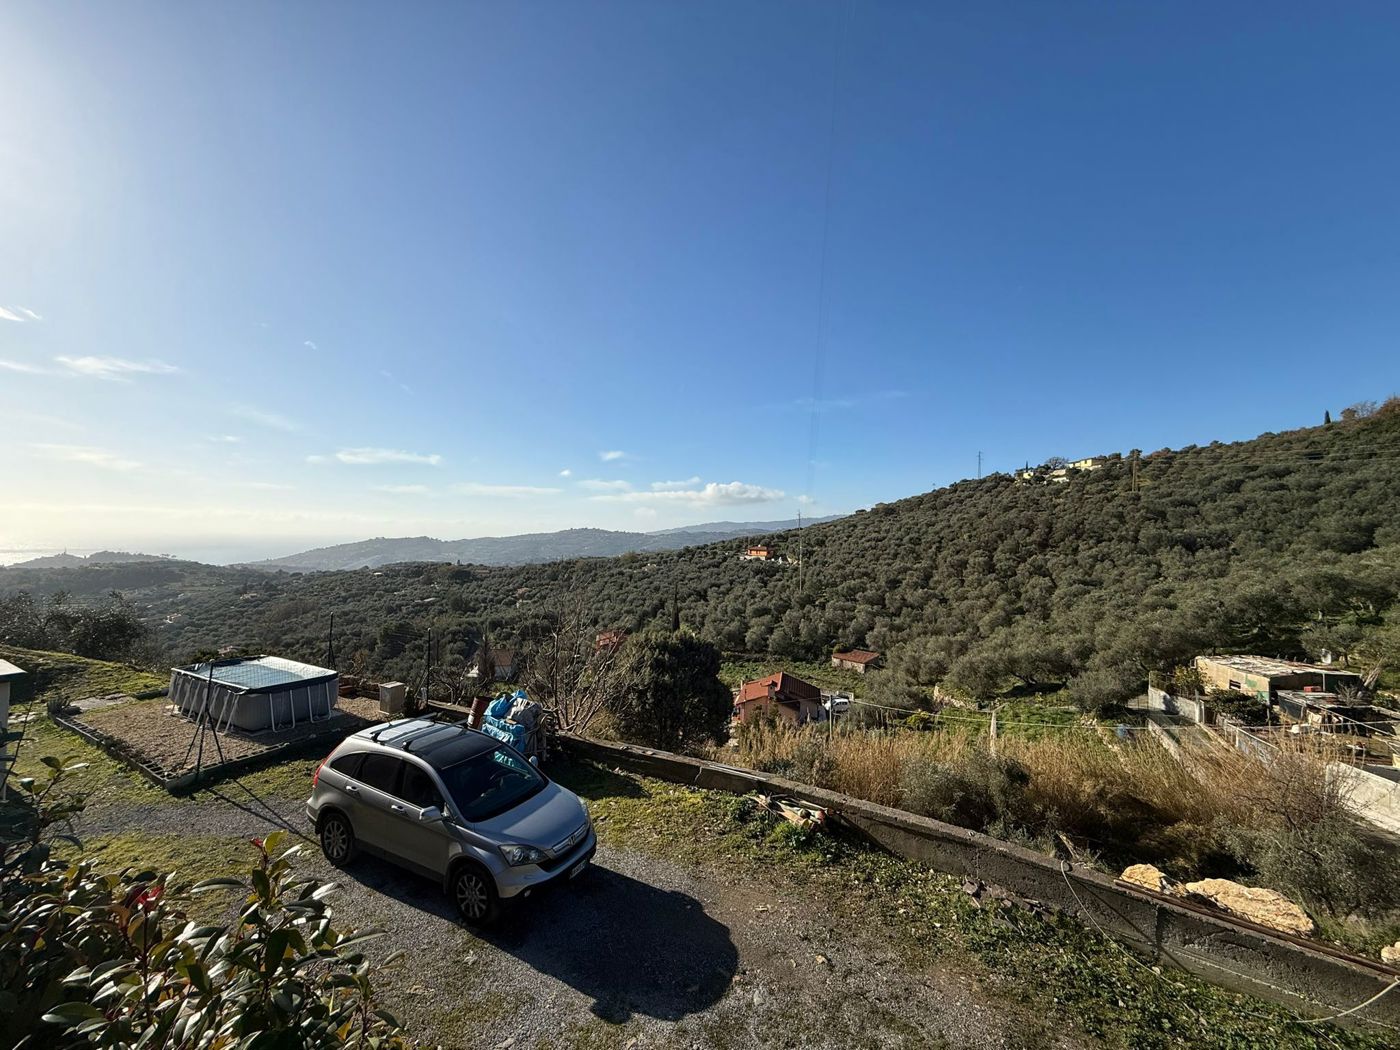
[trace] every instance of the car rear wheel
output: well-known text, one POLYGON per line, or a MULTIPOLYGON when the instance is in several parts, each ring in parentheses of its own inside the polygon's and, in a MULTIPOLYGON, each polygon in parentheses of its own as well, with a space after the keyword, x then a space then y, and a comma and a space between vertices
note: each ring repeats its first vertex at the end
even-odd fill
POLYGON ((332 813, 325 816, 320 822, 319 837, 324 856, 332 864, 338 867, 343 867, 351 862, 356 854, 356 843, 354 834, 348 820, 338 813, 332 813))
POLYGON ((493 879, 486 871, 472 864, 462 864, 455 870, 449 886, 449 892, 462 918, 470 928, 483 928, 493 924, 499 913, 499 899, 493 879))

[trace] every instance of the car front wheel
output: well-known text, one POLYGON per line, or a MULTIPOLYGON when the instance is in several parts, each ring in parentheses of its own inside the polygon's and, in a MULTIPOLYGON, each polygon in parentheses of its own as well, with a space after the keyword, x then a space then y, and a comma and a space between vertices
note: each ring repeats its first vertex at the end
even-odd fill
POLYGON ((332 864, 338 867, 343 867, 351 862, 356 854, 356 845, 354 833, 347 819, 339 814, 332 813, 321 819, 319 831, 319 837, 324 856, 332 864))
POLYGON ((473 928, 485 928, 495 921, 499 911, 499 900, 493 878, 484 870, 471 864, 461 864, 454 874, 448 889, 453 901, 466 924, 473 928))

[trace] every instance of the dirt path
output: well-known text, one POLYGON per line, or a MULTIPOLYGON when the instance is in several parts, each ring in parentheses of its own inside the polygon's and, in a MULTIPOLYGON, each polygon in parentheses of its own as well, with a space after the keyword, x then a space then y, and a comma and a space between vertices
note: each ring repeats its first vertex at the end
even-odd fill
MULTIPOLYGON (((386 1002, 423 1040, 461 1047, 1057 1047, 1081 1046, 954 969, 911 973, 891 950, 884 928, 835 929, 830 910, 795 886, 743 883, 642 852, 600 848, 595 866, 573 884, 539 896, 510 911, 499 930, 482 939, 462 928, 436 885, 377 860, 363 859, 345 873, 331 870, 309 840, 307 865, 317 874, 341 882, 335 905, 341 924, 379 927, 387 932, 374 948, 381 958, 400 949, 406 957, 376 976, 386 1002)), ((80 829, 87 837, 121 833, 135 826, 148 833, 236 836, 264 834, 278 823, 304 833, 300 799, 262 799, 232 783, 181 805, 93 807, 80 829)))

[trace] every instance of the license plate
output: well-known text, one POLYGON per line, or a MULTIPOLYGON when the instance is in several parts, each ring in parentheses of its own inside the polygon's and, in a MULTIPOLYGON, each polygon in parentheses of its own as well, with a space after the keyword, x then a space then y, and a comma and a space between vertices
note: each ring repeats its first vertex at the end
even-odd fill
POLYGON ((588 860, 584 859, 577 863, 568 873, 568 878, 572 879, 576 877, 584 871, 588 864, 588 860))

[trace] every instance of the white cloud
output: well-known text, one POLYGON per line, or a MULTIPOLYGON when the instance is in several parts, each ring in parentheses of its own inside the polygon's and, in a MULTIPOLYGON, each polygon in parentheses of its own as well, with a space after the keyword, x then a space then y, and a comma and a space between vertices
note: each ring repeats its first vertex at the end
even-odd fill
POLYGON ((314 351, 319 349, 317 344, 313 341, 309 340, 305 340, 303 344, 306 347, 314 351))
POLYGON ((630 483, 624 480, 585 479, 577 483, 580 488, 598 492, 617 492, 626 491, 631 489, 630 483))
POLYGON ((688 479, 677 481, 656 481, 651 483, 651 488, 656 491, 664 491, 688 489, 700 484, 701 480, 700 476, 694 476, 688 479))
POLYGON ((4 307, 0 307, 0 319, 18 323, 24 323, 25 319, 17 314, 9 310, 4 307))
POLYGON ((636 517, 646 519, 653 519, 658 516, 658 512, 655 508, 647 506, 640 506, 635 508, 633 512, 636 517))
POLYGON ((600 460, 604 462, 614 462, 629 458, 629 454, 621 450, 605 450, 598 453, 600 460))
POLYGON ((53 360, 73 374, 109 380, 127 380, 131 374, 170 374, 180 371, 176 366, 157 360, 141 362, 102 356, 87 356, 77 357, 59 356, 53 360))
POLYGON ((785 498, 785 493, 780 490, 735 481, 728 483, 709 483, 697 489, 641 492, 616 492, 590 497, 597 501, 648 504, 684 504, 697 507, 714 506, 741 505, 772 502, 785 498))
POLYGON ((66 462, 80 463, 110 470, 127 471, 138 469, 143 465, 138 462, 128 459, 115 452, 97 447, 41 443, 30 446, 48 458, 66 462))
POLYGON ((242 438, 235 435, 223 434, 225 435, 211 435, 205 438, 211 443, 226 444, 232 444, 241 443, 242 438))
POLYGON ((230 410, 232 415, 266 428, 289 432, 301 430, 300 424, 283 416, 248 405, 233 405, 230 410))
POLYGON ((415 464, 437 466, 442 462, 442 456, 436 453, 425 454, 401 450, 367 447, 343 448, 330 455, 311 455, 306 458, 309 463, 320 463, 335 460, 344 464, 354 465, 415 464))
POLYGON ((7 371, 26 374, 47 374, 48 370, 36 365, 24 362, 0 359, 0 371, 7 371))
POLYGON ((557 488, 519 485, 508 485, 466 482, 453 485, 453 492, 470 495, 494 496, 508 498, 522 498, 557 494, 561 491, 557 488))
POLYGON ((34 321, 42 321, 43 317, 30 309, 23 307, 17 307, 20 313, 25 314, 30 319, 34 321))
POLYGON ((572 476, 572 469, 566 468, 559 472, 559 477, 567 478, 572 476))
POLYGON ((428 486, 420 484, 387 484, 372 487, 376 491, 397 495, 427 495, 430 491, 428 486))
POLYGON ((809 506, 815 504, 815 499, 811 496, 807 494, 803 494, 796 497, 796 502, 804 506, 809 506))

